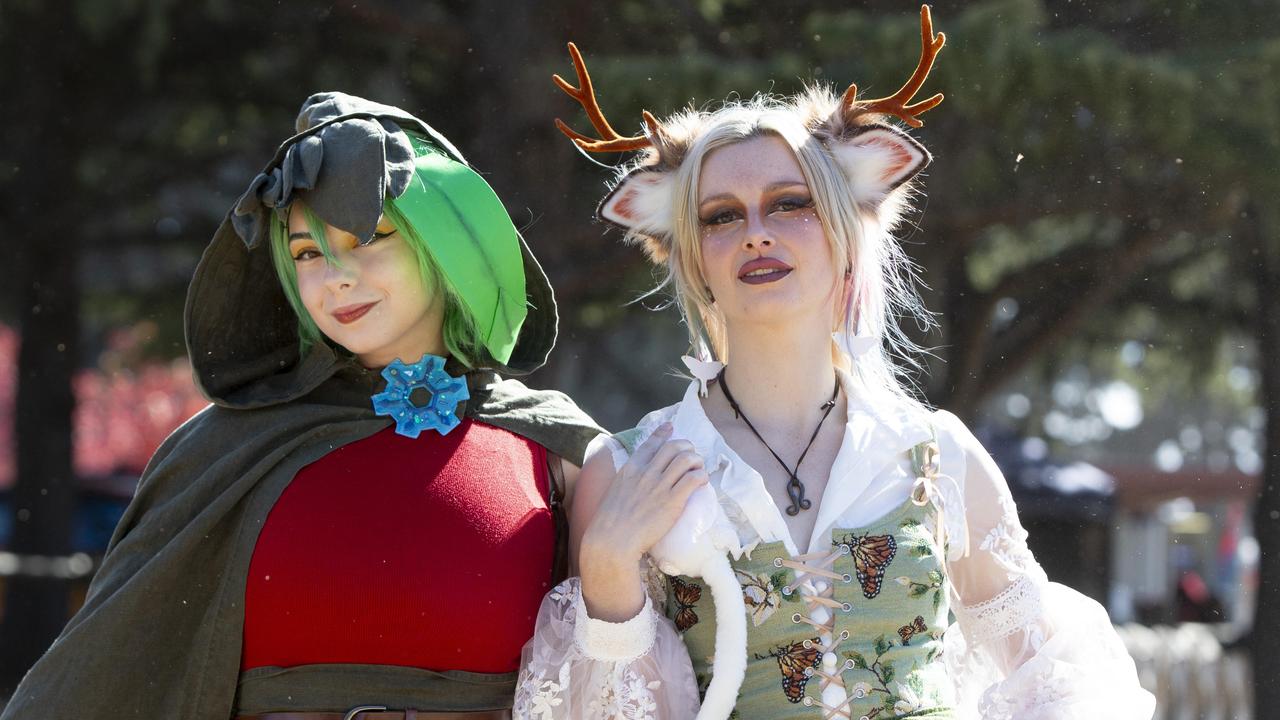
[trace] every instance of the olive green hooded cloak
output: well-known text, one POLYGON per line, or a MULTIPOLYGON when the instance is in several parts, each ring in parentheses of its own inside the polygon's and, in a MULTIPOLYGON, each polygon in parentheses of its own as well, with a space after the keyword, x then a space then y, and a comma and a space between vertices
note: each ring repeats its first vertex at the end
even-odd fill
MULTIPOLYGON (((334 92, 309 97, 298 119, 298 134, 287 141, 219 228, 194 274, 186 305, 187 344, 197 383, 213 403, 174 432, 157 450, 115 532, 83 606, 18 687, 0 719, 62 718, 227 720, 233 712, 332 710, 367 704, 434 710, 477 710, 510 707, 515 676, 381 666, 324 665, 240 671, 246 573, 259 532, 272 506, 299 469, 341 446, 367 437, 391 424, 373 413, 370 396, 382 388, 383 379, 322 342, 300 358, 296 319, 279 286, 263 231, 266 214, 286 204, 291 189, 328 222, 364 238, 373 233, 368 212, 380 212, 383 193, 404 192, 396 162, 403 162, 403 127, 426 137, 457 163, 466 161, 443 137, 403 111, 334 92), (376 194, 352 200, 358 193, 307 194, 371 172, 377 175, 376 194)), ((529 389, 484 368, 466 373, 471 396, 458 414, 517 433, 580 466, 587 443, 602 431, 563 394, 529 389)), ((544 274, 521 239, 528 314, 506 362, 491 364, 509 373, 529 372, 543 363, 555 339, 556 307, 544 274)))

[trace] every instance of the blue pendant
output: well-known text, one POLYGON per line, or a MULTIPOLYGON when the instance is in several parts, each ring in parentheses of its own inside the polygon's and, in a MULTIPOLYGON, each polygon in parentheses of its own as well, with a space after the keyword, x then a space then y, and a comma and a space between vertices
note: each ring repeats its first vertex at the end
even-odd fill
POLYGON ((396 422, 395 433, 416 439, 423 430, 436 430, 443 436, 461 424, 456 413, 458 402, 470 398, 465 378, 450 376, 444 369, 444 358, 428 354, 417 362, 407 365, 397 358, 380 372, 387 382, 385 390, 372 396, 373 407, 377 415, 389 416, 396 422), (411 398, 414 391, 421 388, 430 392, 430 399, 423 406, 416 405, 411 398))

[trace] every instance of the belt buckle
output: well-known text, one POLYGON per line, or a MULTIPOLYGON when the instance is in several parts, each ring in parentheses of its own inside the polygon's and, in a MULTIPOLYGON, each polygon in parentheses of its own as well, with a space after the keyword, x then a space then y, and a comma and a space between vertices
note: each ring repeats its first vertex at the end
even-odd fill
POLYGON ((387 710, 387 706, 382 706, 367 705, 363 706, 358 706, 351 709, 345 714, 343 720, 353 720, 357 714, 364 712, 381 712, 387 710))

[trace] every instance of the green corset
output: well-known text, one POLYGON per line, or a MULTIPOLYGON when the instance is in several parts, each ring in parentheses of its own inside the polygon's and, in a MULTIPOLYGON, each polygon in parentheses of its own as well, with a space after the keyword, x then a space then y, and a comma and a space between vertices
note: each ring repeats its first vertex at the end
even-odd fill
MULTIPOLYGON (((882 720, 894 718, 951 718, 953 703, 951 685, 942 658, 942 634, 947 626, 949 603, 943 552, 924 523, 935 510, 932 504, 920 506, 909 500, 868 527, 832 530, 830 552, 817 552, 792 560, 781 541, 760 545, 732 565, 742 588, 748 616, 748 666, 733 717, 779 719, 824 717, 822 688, 843 685, 849 717, 882 720), (825 600, 815 600, 810 579, 826 582, 825 600), (797 572, 803 584, 797 588, 797 572)), ((701 690, 706 691, 714 651, 715 613, 711 596, 694 577, 669 576, 667 612, 684 638, 701 690)))

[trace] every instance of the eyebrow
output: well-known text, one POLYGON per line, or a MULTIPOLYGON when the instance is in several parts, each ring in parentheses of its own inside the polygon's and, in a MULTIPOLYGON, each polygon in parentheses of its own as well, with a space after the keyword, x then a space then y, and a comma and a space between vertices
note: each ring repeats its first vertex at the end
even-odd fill
POLYGON ((313 239, 310 232, 292 232, 289 236, 289 241, 300 240, 309 240, 313 239))
MULTIPOLYGON (((797 186, 802 186, 807 187, 807 183, 797 180, 781 180, 769 184, 764 188, 765 192, 772 192, 780 189, 797 186)), ((718 201, 735 199, 734 195, 730 193, 720 193, 703 199, 699 204, 699 207, 718 201)))

